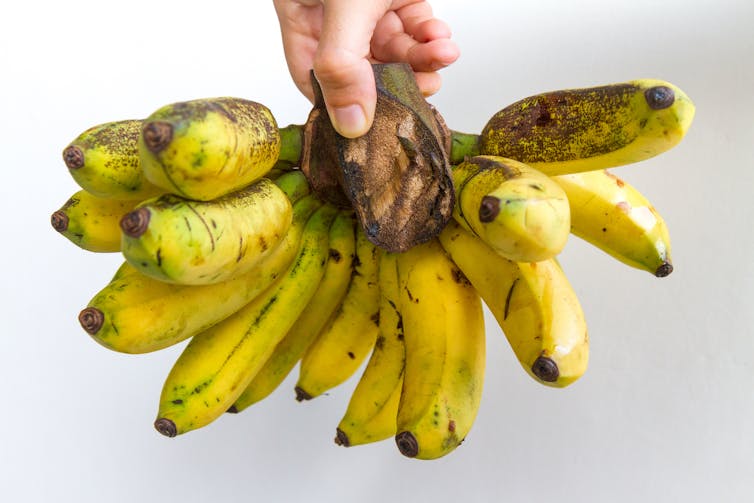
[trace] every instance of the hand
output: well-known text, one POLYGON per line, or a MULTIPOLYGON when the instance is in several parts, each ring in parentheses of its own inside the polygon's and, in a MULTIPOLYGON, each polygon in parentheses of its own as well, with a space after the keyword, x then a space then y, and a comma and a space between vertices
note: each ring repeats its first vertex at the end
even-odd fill
POLYGON ((373 121, 376 99, 375 82, 370 63, 405 62, 413 68, 419 88, 427 96, 439 91, 441 81, 438 70, 454 62, 459 56, 458 46, 450 40, 451 32, 445 23, 433 17, 430 5, 423 0, 273 0, 280 24, 284 50, 290 73, 296 85, 309 100, 315 100, 308 72, 313 69, 321 88, 330 118, 337 131, 343 136, 355 138, 367 132, 373 121))

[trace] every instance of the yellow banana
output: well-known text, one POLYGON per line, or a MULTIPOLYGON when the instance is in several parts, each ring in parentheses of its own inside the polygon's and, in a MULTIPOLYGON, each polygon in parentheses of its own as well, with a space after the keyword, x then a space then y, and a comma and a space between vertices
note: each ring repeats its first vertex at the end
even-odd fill
POLYGON ((625 264, 650 272, 658 277, 668 276, 672 271, 670 238, 665 221, 646 198, 633 186, 606 170, 586 172, 552 177, 566 192, 570 204, 572 233, 599 248, 625 264))
POLYGON ((240 309, 263 291, 285 271, 296 255, 304 226, 311 215, 322 203, 313 196, 306 196, 294 204, 293 222, 289 231, 274 251, 243 276, 223 282, 207 285, 175 285, 151 278, 139 272, 126 262, 118 271, 110 283, 96 295, 79 315, 80 324, 97 342, 113 350, 128 353, 144 353, 154 351, 173 345, 206 329, 226 318, 240 309))
POLYGON ((142 273, 160 280, 174 283, 195 285, 215 283, 231 279, 247 272, 272 251, 282 239, 290 226, 292 218, 292 206, 286 194, 271 180, 263 178, 244 188, 211 201, 193 201, 169 194, 143 202, 120 221, 123 232, 122 251, 127 261, 142 273))
POLYGON ((503 258, 455 222, 451 222, 443 231, 439 237, 443 247, 482 297, 501 327, 517 358, 529 375, 544 384, 556 387, 565 387, 579 378, 587 368, 589 351, 587 330, 582 309, 576 295, 562 270, 554 259, 533 263, 517 263, 503 258))
POLYGON ((468 159, 452 169, 457 201, 453 211, 454 219, 477 236, 503 256, 512 260, 530 262, 543 260, 556 256, 565 246, 570 230, 570 218, 568 201, 563 190, 547 176, 520 162, 495 156, 477 156, 468 159))
POLYGON ((237 98, 223 97, 188 101, 167 105, 154 112, 144 122, 138 145, 145 175, 151 182, 167 191, 190 199, 201 200, 210 200, 239 189, 261 177, 277 162, 281 147, 281 136, 275 119, 267 107, 255 102, 237 98))
POLYGON ((355 253, 355 220, 351 211, 341 211, 334 221, 329 234, 329 254, 322 281, 309 303, 283 339, 276 346, 271 356, 234 403, 229 412, 239 412, 253 404, 262 400, 275 390, 299 361, 308 347, 341 303, 349 285, 355 253))
POLYGON ((271 355, 276 345, 286 334, 314 294, 323 276, 329 252, 328 230, 338 210, 329 205, 324 205, 314 213, 306 225, 296 258, 287 270, 269 288, 232 316, 192 338, 174 365, 163 386, 155 428, 161 433, 170 437, 205 426, 227 411, 271 355))
POLYGON ((397 263, 405 347, 405 369, 397 417, 396 443, 402 455, 424 459, 434 459, 448 454, 461 443, 472 427, 481 399, 485 360, 485 334, 482 305, 479 295, 436 240, 417 246, 398 256, 397 263))
POLYGON ((347 409, 336 430, 336 443, 346 447, 380 441, 396 434, 396 420, 403 379, 405 352, 402 315, 399 310, 399 290, 397 272, 397 255, 384 252, 380 256, 379 271, 380 303, 379 310, 379 333, 372 354, 360 379, 352 394, 347 409))
POLYGON ((509 157, 528 164, 549 175, 555 175, 594 170, 623 165, 647 159, 666 151, 681 141, 693 120, 695 108, 688 96, 676 86, 660 80, 644 79, 597 87, 556 91, 528 97, 505 108, 493 116, 481 131, 479 148, 481 153, 509 157))
POLYGON ((122 200, 97 197, 84 190, 80 190, 71 196, 65 204, 51 216, 51 223, 53 228, 82 249, 95 252, 118 252, 121 248, 121 235, 119 223, 122 216, 132 210, 138 202, 137 200, 122 200))
POLYGON ((299 377, 295 388, 297 400, 307 400, 317 396, 347 380, 358 368, 374 346, 378 331, 379 317, 378 259, 380 250, 369 241, 363 230, 359 226, 356 238, 356 255, 351 281, 342 303, 312 344, 308 347, 301 360, 299 377))
POLYGON ((63 151, 63 159, 75 181, 84 189, 96 196, 104 198, 144 200, 165 191, 147 181, 142 169, 138 151, 138 140, 141 132, 142 120, 123 120, 98 125, 86 130, 70 143, 63 151))

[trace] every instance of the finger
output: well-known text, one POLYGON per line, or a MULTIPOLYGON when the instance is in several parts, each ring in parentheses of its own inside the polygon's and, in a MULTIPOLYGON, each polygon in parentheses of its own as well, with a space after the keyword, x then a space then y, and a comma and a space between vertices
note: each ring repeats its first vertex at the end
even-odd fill
POLYGON ((450 38, 451 31, 448 25, 442 21, 434 17, 431 7, 426 1, 413 1, 397 7, 396 6, 395 13, 401 21, 404 31, 419 41, 427 41, 439 38, 450 38))
POLYGON ((296 86, 309 101, 314 102, 314 95, 310 75, 317 46, 316 40, 310 38, 292 34, 288 36, 283 35, 283 44, 286 61, 288 66, 289 72, 296 86))
POLYGON ((370 41, 377 23, 387 10, 389 2, 378 2, 371 0, 328 0, 325 5, 320 43, 313 62, 314 72, 321 87, 328 113, 335 128, 341 135, 352 138, 360 136, 367 132, 373 121, 376 98, 376 92, 373 72, 370 61, 370 41))
POLYGON ((442 79, 440 74, 436 72, 418 72, 414 74, 418 86, 422 93, 425 97, 433 95, 441 89, 442 79))
POLYGON ((314 100, 310 77, 310 72, 317 47, 322 21, 323 9, 321 3, 317 0, 308 1, 304 0, 293 2, 289 0, 273 0, 279 22, 284 52, 289 71, 296 86, 310 101, 314 100))
POLYGON ((448 39, 439 39, 424 43, 419 43, 404 33, 399 33, 386 40, 380 40, 381 45, 373 44, 372 51, 375 59, 382 61, 397 61, 409 63, 415 71, 421 71, 430 72, 439 70, 453 63, 458 59, 460 52, 456 44, 448 39))

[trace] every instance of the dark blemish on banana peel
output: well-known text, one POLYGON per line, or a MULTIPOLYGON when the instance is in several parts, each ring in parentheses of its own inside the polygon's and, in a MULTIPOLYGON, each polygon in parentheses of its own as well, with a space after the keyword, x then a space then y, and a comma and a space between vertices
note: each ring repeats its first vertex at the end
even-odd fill
POLYGON ((514 289, 516 285, 520 278, 516 278, 512 284, 507 294, 504 309, 504 315, 503 320, 507 319, 509 313, 510 303, 514 289))
POLYGON ((654 110, 659 110, 667 108, 673 105, 675 98, 674 91, 670 88, 666 86, 655 86, 646 90, 644 94, 646 101, 649 107, 654 110))
POLYGON ((479 220, 484 223, 488 223, 493 221, 499 213, 500 209, 500 203, 499 199, 491 196, 484 196, 481 202, 479 209, 479 220))

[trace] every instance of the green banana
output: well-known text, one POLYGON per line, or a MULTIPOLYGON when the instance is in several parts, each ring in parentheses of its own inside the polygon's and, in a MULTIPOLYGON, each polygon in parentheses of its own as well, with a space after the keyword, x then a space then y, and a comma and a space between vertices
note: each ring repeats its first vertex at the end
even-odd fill
POLYGON ((627 265, 648 271, 658 277, 668 276, 673 270, 671 259, 671 245, 667 226, 664 220, 647 199, 634 187, 607 170, 595 171, 556 176, 552 178, 567 194, 571 211, 571 232, 609 254, 627 265))
POLYGON ((78 316, 83 329, 102 345, 116 351, 128 353, 144 353, 159 350, 177 343, 205 330, 236 312, 262 292, 282 274, 293 260, 297 252, 305 224, 311 215, 322 203, 311 194, 296 202, 293 209, 293 222, 289 231, 274 251, 243 276, 223 282, 206 285, 177 285, 164 282, 144 275, 127 263, 123 264, 109 284, 96 295, 78 316))
POLYGON ((281 136, 275 119, 267 107, 255 102, 237 98, 222 97, 209 99, 200 99, 167 105, 152 113, 144 122, 138 144, 144 172, 151 182, 169 192, 191 199, 207 201, 240 189, 261 177, 277 162, 281 147, 281 136))
POLYGON ((253 404, 262 400, 275 390, 299 361, 308 347, 340 305, 349 285, 355 253, 355 220, 351 211, 341 211, 332 224, 329 237, 329 254, 322 281, 309 303, 285 336, 276 346, 271 356, 234 403, 229 412, 239 412, 253 404))
POLYGON ((205 426, 227 411, 271 355, 276 345, 286 334, 314 294, 322 278, 329 253, 328 230, 338 210, 329 205, 323 205, 312 216, 306 225, 296 258, 287 270, 269 288, 232 316, 192 338, 173 366, 163 386, 155 428, 162 434, 170 437, 205 426))
POLYGON ((123 217, 120 224, 123 230, 122 251, 127 261, 142 273, 160 280, 174 283, 195 285, 215 283, 231 279, 247 272, 272 251, 282 239, 290 226, 292 218, 292 206, 286 194, 271 180, 263 178, 244 188, 211 201, 193 201, 169 194, 145 201, 123 217))
POLYGON ((51 215, 51 223, 53 228, 82 249, 95 252, 118 252, 121 248, 121 234, 119 226, 119 222, 123 215, 132 210, 138 201, 134 200, 121 200, 97 197, 84 190, 80 190, 71 196, 63 206, 51 215))
POLYGON ((491 118, 481 132, 479 149, 482 154, 509 157, 530 165, 548 175, 556 175, 601 169, 629 164, 650 158, 666 151, 681 141, 691 124, 695 113, 694 104, 683 91, 668 82, 652 79, 644 79, 590 88, 562 90, 531 96, 506 107, 491 118))
POLYGON ((63 159, 73 178, 83 189, 96 196, 104 198, 143 200, 165 192, 147 180, 142 169, 138 151, 138 140, 141 133, 142 120, 124 120, 101 124, 88 129, 82 133, 63 150, 63 159))
POLYGON ((380 441, 395 435, 397 431, 396 419, 402 387, 405 359, 405 351, 402 314, 399 310, 400 295, 397 272, 397 254, 382 253, 379 266, 380 303, 379 310, 379 333, 372 354, 360 379, 351 396, 347 409, 336 430, 335 443, 347 447, 380 441))
POLYGON ((503 256, 512 260, 524 262, 533 262, 551 258, 562 252, 570 232, 570 217, 568 201, 564 191, 549 177, 520 162, 495 156, 475 156, 454 167, 453 176, 457 200, 453 213, 455 220, 490 246, 503 256))

